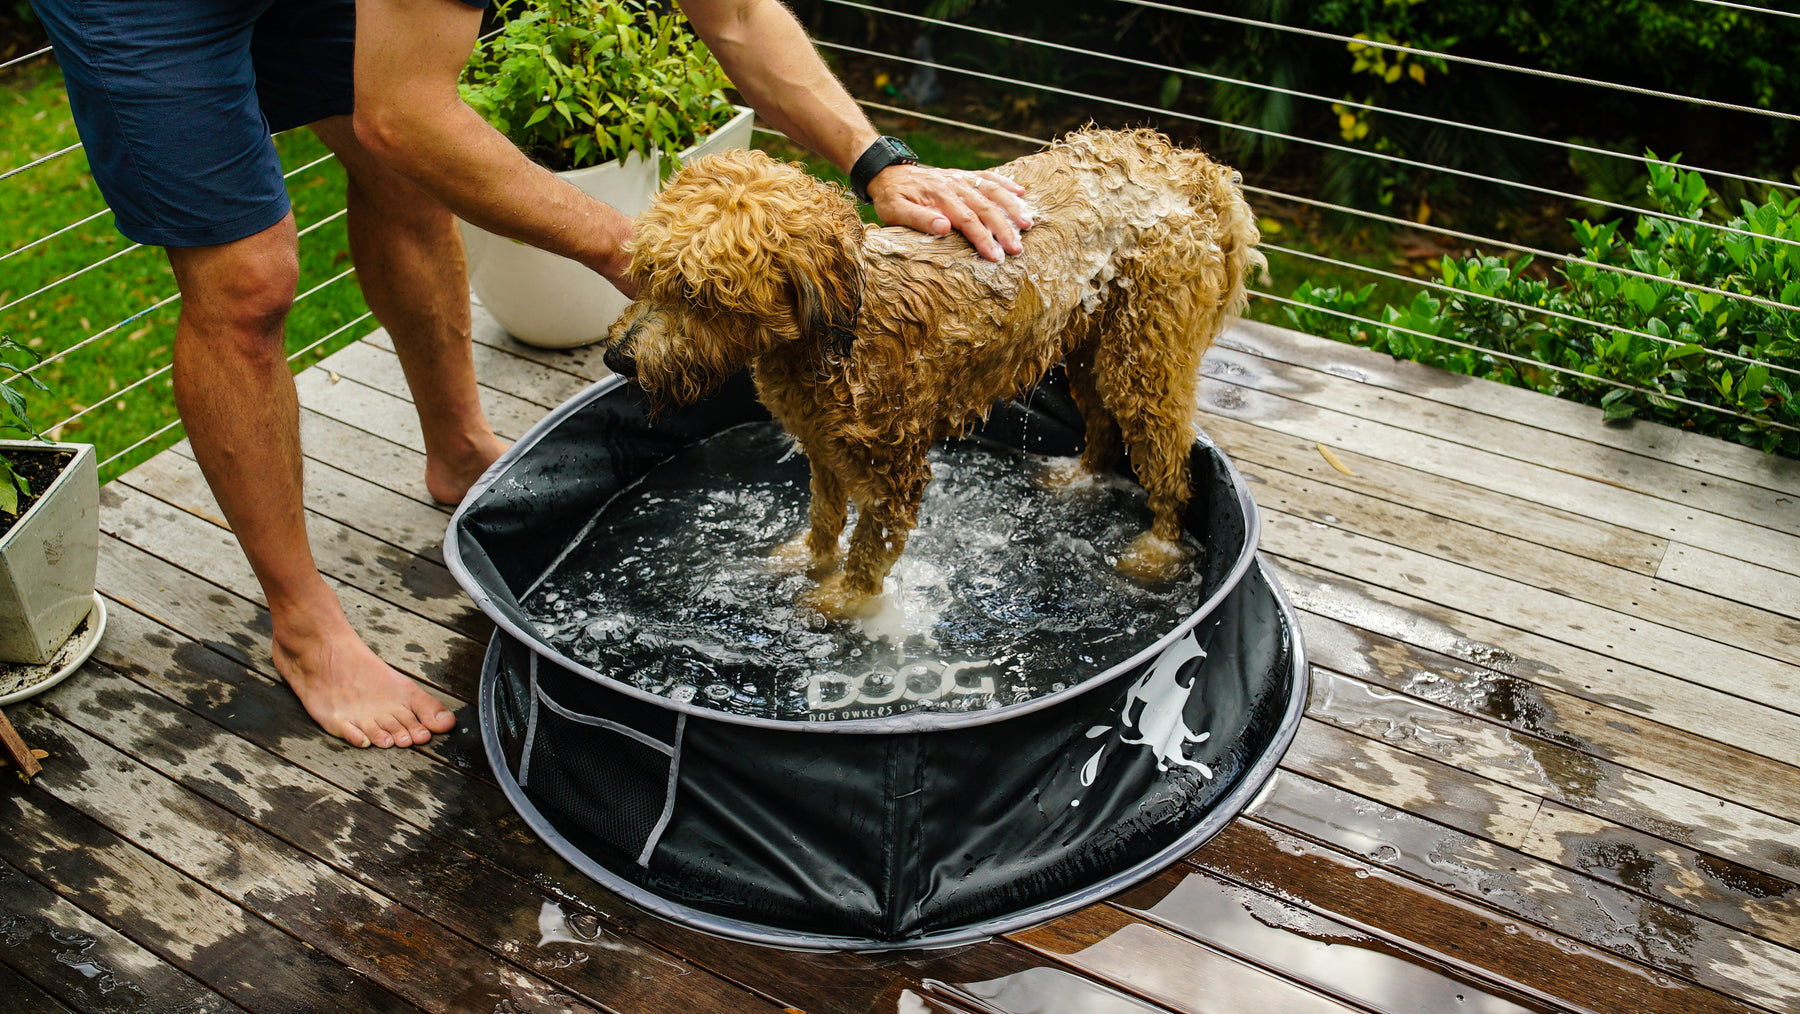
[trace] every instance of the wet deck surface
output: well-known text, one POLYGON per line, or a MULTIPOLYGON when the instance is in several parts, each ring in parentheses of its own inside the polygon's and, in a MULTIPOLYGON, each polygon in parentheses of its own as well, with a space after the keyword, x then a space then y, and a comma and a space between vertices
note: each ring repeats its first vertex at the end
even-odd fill
MULTIPOLYGON (((1657 427, 1601 428, 1595 411, 1265 327, 1242 327, 1208 355, 1206 427, 1247 475, 1265 518, 1263 547, 1299 610, 1315 674, 1310 712, 1269 794, 1214 842, 1146 884, 1066 918, 978 946, 875 957, 789 953, 706 938, 640 913, 572 871, 525 829, 491 780, 466 703, 459 731, 420 751, 355 751, 323 738, 273 676, 257 589, 183 445, 103 490, 101 583, 112 617, 95 661, 57 689, 7 710, 23 736, 51 755, 29 788, 8 775, 0 789, 0 1011, 198 1011, 1039 1012, 1693 1012, 1800 1011, 1800 465, 1657 427)), ((472 702, 488 626, 442 564, 445 512, 424 493, 419 435, 396 360, 379 334, 300 376, 314 548, 360 627, 384 656, 458 702, 472 702)), ((491 418, 509 436, 603 373, 596 354, 528 351, 486 325, 476 347, 491 418)))

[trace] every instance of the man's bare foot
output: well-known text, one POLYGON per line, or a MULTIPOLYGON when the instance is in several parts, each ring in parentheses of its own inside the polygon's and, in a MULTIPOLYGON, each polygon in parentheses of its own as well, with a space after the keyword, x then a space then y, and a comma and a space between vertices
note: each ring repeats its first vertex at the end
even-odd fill
POLYGON ((406 747, 426 743, 433 733, 446 733, 455 726, 455 717, 441 702, 376 656, 349 625, 338 609, 335 617, 317 623, 304 620, 277 620, 273 654, 276 668, 315 721, 329 733, 357 747, 406 747))
POLYGON ((490 433, 457 454, 427 454, 426 483, 428 492, 439 503, 454 505, 460 503, 464 496, 485 471, 509 446, 507 442, 490 433))

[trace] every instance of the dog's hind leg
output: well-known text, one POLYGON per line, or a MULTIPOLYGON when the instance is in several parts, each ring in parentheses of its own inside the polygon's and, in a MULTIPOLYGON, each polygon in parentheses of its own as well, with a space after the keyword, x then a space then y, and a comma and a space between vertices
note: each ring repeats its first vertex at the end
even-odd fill
POLYGON ((1083 449, 1077 462, 1052 465, 1037 480, 1042 489, 1060 489, 1075 485, 1112 471, 1118 462, 1122 447, 1118 423, 1100 394, 1094 363, 1092 345, 1070 352, 1065 362, 1065 370, 1069 380, 1071 396, 1083 418, 1085 434, 1083 449))
POLYGON ((1150 529, 1135 539, 1119 557, 1118 570, 1146 582, 1168 581, 1176 576, 1191 554, 1181 541, 1182 518, 1191 495, 1189 457, 1194 437, 1198 376, 1182 363, 1161 363, 1153 367, 1160 376, 1143 378, 1133 389, 1150 393, 1118 407, 1117 417, 1133 470, 1148 495, 1148 504, 1153 516, 1150 529))

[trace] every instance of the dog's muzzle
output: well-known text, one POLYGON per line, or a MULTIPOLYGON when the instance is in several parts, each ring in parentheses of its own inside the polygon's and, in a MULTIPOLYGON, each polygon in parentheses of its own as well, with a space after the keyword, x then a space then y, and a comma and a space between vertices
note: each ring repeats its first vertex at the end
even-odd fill
POLYGON ((628 334, 626 338, 606 349, 603 355, 603 362, 610 371, 627 379, 633 379, 636 375, 636 362, 631 350, 632 335, 628 334))

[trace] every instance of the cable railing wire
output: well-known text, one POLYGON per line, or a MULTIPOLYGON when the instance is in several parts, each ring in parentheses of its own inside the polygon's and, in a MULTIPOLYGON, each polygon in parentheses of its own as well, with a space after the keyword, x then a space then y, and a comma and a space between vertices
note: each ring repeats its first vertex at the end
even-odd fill
POLYGON ((1579 265, 1697 292, 1703 292, 1786 312, 1796 312, 1800 307, 1751 295, 1651 273, 1618 265, 1611 265, 1589 259, 1406 219, 1246 184, 1242 186, 1245 192, 1296 203, 1357 217, 1458 239, 1481 246, 1505 249, 1567 264, 1579 265))
POLYGON ((1350 320, 1374 329, 1391 331, 1461 348, 1528 366, 1534 369, 1550 371, 1627 390, 1691 407, 1752 422, 1756 425, 1800 433, 1800 427, 1766 419, 1761 419, 1720 406, 1703 403, 1665 392, 1509 353, 1368 318, 1333 308, 1318 306, 1264 292, 1253 292, 1254 297, 1350 320))
POLYGON ((825 0, 834 5, 872 13, 884 14, 928 25, 955 29, 1008 42, 1029 44, 1087 58, 1103 59, 1143 69, 1235 86, 1430 124, 1436 126, 1467 130, 1509 140, 1539 144, 1568 151, 1695 171, 1722 179, 1792 190, 1800 189, 1800 184, 1680 163, 1650 156, 1640 156, 1570 141, 1522 133, 1357 101, 1344 96, 1337 98, 1191 68, 1175 66, 973 26, 902 11, 889 10, 852 0, 825 0))
POLYGON ((1519 66, 1400 44, 1360 38, 1189 7, 1182 7, 1150 0, 1115 0, 1122 3, 1143 8, 1171 12, 1258 28, 1432 58, 1465 65, 1510 72, 1572 84, 1576 84, 1729 111, 1800 121, 1800 114, 1743 105, 1540 69, 1519 66))
MULTIPOLYGON (((1330 142, 1100 95, 1075 91, 1050 85, 837 43, 819 41, 820 46, 908 65, 924 67, 1089 101, 1105 103, 1139 112, 1264 136, 1427 171, 1440 173, 1636 214, 1792 246, 1800 247, 1800 238, 1775 237, 1723 224, 1692 220, 1678 215, 1616 203, 1536 185, 1388 154, 1349 147, 1330 142)), ((1771 305, 1797 311, 1800 307, 1777 303, 1771 305)))
POLYGON ((47 45, 40 49, 8 60, 0 64, 0 71, 47 54, 52 52, 52 47, 47 45))
MULTIPOLYGON (((19 375, 29 375, 95 343, 102 338, 117 331, 148 314, 176 302, 181 298, 181 293, 177 292, 78 342, 44 357, 25 370, 19 371, 19 375)), ((347 209, 340 209, 296 232, 296 238, 302 237, 347 215, 347 209)), ((352 268, 301 295, 297 295, 293 302, 297 304, 307 296, 353 272, 352 268)))
MULTIPOLYGON (((183 425, 178 417, 136 441, 130 445, 99 462, 99 467, 103 469, 134 452, 139 448, 156 440, 173 429, 183 425)), ((286 357, 290 363, 345 331, 369 319, 373 313, 366 311, 361 315, 286 357)), ((72 416, 55 425, 62 427, 77 416, 72 416)), ((108 396, 108 401, 116 400, 117 394, 108 396)), ((162 372, 172 368, 172 364, 157 372, 162 372)), ((153 379, 155 373, 144 381, 153 379)))
MULTIPOLYGON (((145 248, 145 244, 133 243, 127 247, 45 285, 0 307, 0 312, 5 312, 20 304, 77 278, 91 270, 134 251, 145 248)), ((108 209, 103 209, 99 212, 39 239, 26 244, 0 257, 2 261, 30 247, 91 221, 107 213, 108 209)), ((285 180, 335 157, 329 153, 283 174, 285 180)), ((304 235, 326 222, 344 214, 340 212, 311 226, 296 235, 304 235)))
MULTIPOLYGON (((1629 335, 1673 347, 1683 347, 1697 344, 1547 308, 1518 302, 1487 293, 1474 292, 1429 279, 1408 276, 1367 265, 1362 265, 1264 241, 1257 246, 1260 250, 1298 257, 1344 269, 1494 304, 1520 311, 1568 321, 1613 333, 1629 335)), ((1735 361, 1747 365, 1757 365, 1800 376, 1800 368, 1767 362, 1727 351, 1699 345, 1705 356, 1735 361)))
POLYGON ((1756 14, 1800 19, 1800 13, 1793 12, 1732 2, 1728 0, 1691 0, 1696 3, 1732 9, 1756 14))

